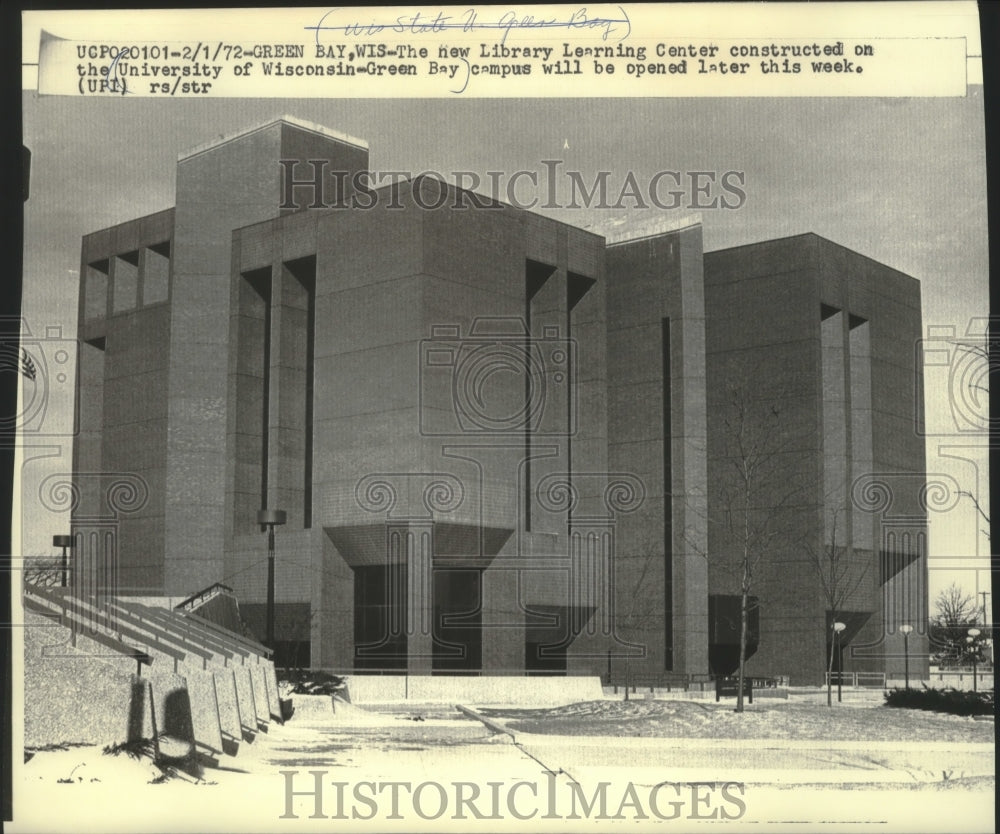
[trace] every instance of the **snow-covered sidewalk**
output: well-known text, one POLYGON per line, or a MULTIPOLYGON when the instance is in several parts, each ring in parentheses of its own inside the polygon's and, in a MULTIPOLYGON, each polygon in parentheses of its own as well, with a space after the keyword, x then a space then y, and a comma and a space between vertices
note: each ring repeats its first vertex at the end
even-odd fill
POLYGON ((296 713, 286 725, 275 725, 197 779, 182 773, 167 777, 149 759, 102 753, 100 746, 37 751, 15 774, 15 831, 330 831, 436 831, 458 826, 471 831, 577 831, 622 826, 636 832, 668 823, 650 813, 649 798, 660 790, 661 810, 671 806, 659 785, 680 785, 684 815, 713 807, 736 813, 756 830, 788 830, 788 821, 831 820, 849 823, 852 830, 962 830, 992 821, 992 723, 901 710, 755 705, 753 711, 737 717, 730 707, 680 702, 592 702, 545 710, 492 708, 494 720, 520 728, 501 734, 450 707, 408 703, 371 709, 338 703, 335 713, 328 696, 295 697, 296 713), (528 822, 516 816, 548 793, 559 794, 559 813, 545 819, 540 812, 528 822), (478 790, 480 809, 493 791, 500 808, 481 820, 460 803, 478 790), (610 809, 602 817, 599 804, 573 819, 574 807, 605 795, 610 809), (702 791, 715 805, 700 806, 690 785, 712 785, 702 791), (869 726, 869 739, 830 734, 861 731, 861 721, 869 726), (718 736, 734 726, 742 727, 743 738, 718 736), (398 790, 400 807, 394 815, 389 795, 398 790), (719 792, 724 784, 734 791, 727 804, 719 792), (412 794, 427 786, 416 804, 412 794), (947 804, 937 794, 948 790, 947 804))

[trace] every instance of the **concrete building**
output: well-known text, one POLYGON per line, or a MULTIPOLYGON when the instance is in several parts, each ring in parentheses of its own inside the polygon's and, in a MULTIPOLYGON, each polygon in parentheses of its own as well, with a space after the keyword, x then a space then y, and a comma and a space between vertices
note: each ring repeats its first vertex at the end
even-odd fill
MULTIPOLYGON (((750 537, 767 551, 758 564, 752 592, 760 605, 750 670, 821 679, 824 661, 835 647, 845 672, 898 672, 904 659, 900 625, 915 627, 909 642, 915 676, 927 674, 927 587, 924 441, 913 426, 919 370, 915 350, 921 331, 920 287, 917 280, 813 234, 809 234, 709 253, 705 257, 708 448, 710 586, 714 612, 734 611, 745 534, 731 530, 727 516, 744 498, 739 472, 755 465, 750 537), (741 432, 740 413, 746 416, 748 429, 741 432), (833 624, 845 625, 834 641, 833 624)), ((731 666, 736 649, 734 634, 719 622, 710 652, 714 665, 731 666)))
MULTIPOLYGON (((826 611, 817 574, 795 548, 806 538, 818 552, 833 536, 825 517, 850 499, 856 477, 876 471, 923 473, 923 448, 912 430, 913 342, 920 334, 917 282, 813 235, 703 255, 701 224, 692 220, 604 237, 422 177, 371 192, 356 187, 369 159, 365 142, 285 117, 180 156, 174 208, 83 237, 76 503, 77 585, 81 592, 188 595, 219 581, 235 589, 247 624, 262 637, 268 554, 256 513, 264 507, 288 512, 277 534, 275 629, 278 661, 341 670, 455 674, 628 674, 651 679, 725 672, 732 666, 732 543, 717 524, 726 452, 724 392, 752 358, 757 380, 780 378, 794 389, 786 432, 798 445, 777 455, 788 480, 804 479, 793 521, 776 533, 754 586, 754 674, 817 678, 825 666, 826 611), (108 477, 129 472, 138 484, 130 502, 109 493, 108 477)), ((886 669, 884 587, 894 573, 878 516, 852 506, 844 510, 849 559, 872 568, 833 615, 848 624, 841 645, 868 645, 864 668, 886 669)), ((919 553, 902 570, 911 579, 927 572, 919 553)), ((914 543, 923 521, 912 515, 914 543)))

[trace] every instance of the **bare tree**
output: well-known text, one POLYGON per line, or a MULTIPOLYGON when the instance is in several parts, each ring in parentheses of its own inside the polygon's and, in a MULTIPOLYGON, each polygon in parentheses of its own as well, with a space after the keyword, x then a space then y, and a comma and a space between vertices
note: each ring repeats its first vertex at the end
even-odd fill
POLYGON ((980 624, 979 617, 980 610, 973 595, 968 593, 957 583, 953 583, 938 594, 935 600, 935 613, 931 621, 931 641, 939 651, 934 652, 939 665, 945 665, 961 662, 967 634, 969 628, 980 624))
POLYGON ((978 607, 975 598, 963 589, 957 583, 953 583, 939 593, 935 601, 935 622, 947 627, 972 625, 977 623, 978 607))
MULTIPOLYGON (((954 340, 953 343, 957 350, 985 363, 987 370, 987 375, 990 364, 989 347, 988 343, 982 343, 967 341, 954 340)), ((973 391, 980 391, 988 394, 988 388, 980 384, 973 379, 968 382, 969 389, 973 391)), ((983 337, 988 340, 988 335, 983 337)))
POLYGON ((628 583, 624 590, 627 595, 626 605, 619 609, 616 604, 614 619, 615 635, 625 641, 624 661, 625 665, 625 700, 629 700, 629 691, 631 683, 631 673, 632 649, 643 633, 663 623, 663 606, 654 596, 644 592, 651 567, 656 558, 663 559, 662 552, 658 554, 650 547, 644 547, 634 555, 619 555, 616 559, 616 563, 623 565, 629 562, 638 562, 639 569, 634 581, 628 583))
MULTIPOLYGON (((958 490, 957 493, 960 496, 965 496, 971 500, 979 514, 988 526, 990 525, 990 517, 983 509, 975 495, 966 490, 958 490)), ((990 535, 989 529, 982 528, 981 530, 989 541, 990 535)))
POLYGON ((749 616, 753 583, 761 562, 780 540, 788 538, 789 532, 786 522, 786 511, 800 490, 781 458, 793 438, 787 433, 778 398, 754 397, 746 382, 730 386, 724 422, 724 451, 728 466, 725 472, 720 510, 723 524, 736 551, 740 599, 740 623, 737 712, 744 711, 744 687, 749 616))
MULTIPOLYGON (((311 628, 316 616, 310 605, 305 612, 299 616, 292 619, 290 624, 287 638, 291 644, 287 661, 289 674, 293 671, 301 672, 302 668, 301 659, 302 650, 311 638, 311 628)), ((309 663, 312 665, 312 658, 309 663)))
POLYGON ((23 578, 25 583, 46 587, 57 587, 63 585, 65 580, 64 573, 64 568, 60 559, 47 556, 41 556, 24 560, 23 578))
MULTIPOLYGON (((841 505, 832 510, 830 520, 830 542, 818 551, 812 544, 807 544, 805 548, 809 556, 820 582, 821 589, 833 622, 837 622, 838 616, 844 609, 846 601, 857 591, 867 574, 869 564, 866 560, 860 566, 850 560, 848 549, 838 543, 838 531, 841 517, 845 510, 841 505)), ((832 707, 832 677, 834 654, 834 649, 832 644, 829 653, 827 675, 827 705, 832 707)))

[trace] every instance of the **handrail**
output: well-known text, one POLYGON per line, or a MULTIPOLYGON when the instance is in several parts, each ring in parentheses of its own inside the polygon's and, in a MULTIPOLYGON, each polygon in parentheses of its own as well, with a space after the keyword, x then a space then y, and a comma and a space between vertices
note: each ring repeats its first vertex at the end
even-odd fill
MULTIPOLYGON (((29 594, 46 600, 60 608, 63 615, 75 625, 88 627, 85 637, 102 632, 97 631, 98 626, 112 632, 167 655, 176 661, 184 661, 188 653, 160 641, 154 636, 143 633, 120 622, 121 616, 106 609, 102 609, 96 602, 66 593, 58 593, 36 586, 31 586, 29 591, 26 587, 26 599, 29 594), (114 620, 113 624, 101 622, 100 617, 114 620)), ((201 652, 191 650, 192 654, 200 655, 201 652)))
POLYGON ((216 652, 194 641, 188 640, 184 635, 143 619, 141 615, 123 605, 118 601, 110 601, 107 606, 114 609, 116 617, 126 621, 141 631, 146 632, 154 642, 149 645, 157 646, 167 644, 172 644, 180 650, 206 660, 214 657, 216 652))
POLYGON ((234 593, 232 588, 220 582, 216 582, 211 585, 201 590, 174 606, 175 609, 185 609, 190 605, 199 600, 201 597, 206 596, 213 592, 223 592, 234 593))
POLYGON ((839 678, 840 684, 855 687, 886 687, 887 674, 883 672, 842 672, 835 671, 824 673, 824 685, 837 683, 839 678))
MULTIPOLYGON (((140 650, 116 638, 98 631, 92 631, 84 635, 89 639, 124 656, 129 657, 144 665, 151 666, 154 659, 149 653, 140 650)), ((24 600, 25 606, 43 616, 62 619, 63 612, 57 611, 42 604, 39 600, 26 596, 24 600)))
POLYGON ((255 654, 271 657, 273 650, 258 641, 219 625, 201 616, 195 612, 180 612, 185 617, 195 618, 198 624, 207 630, 219 633, 231 640, 245 646, 255 654))
POLYGON ((172 609, 142 606, 130 601, 127 606, 139 616, 159 625, 164 629, 182 634, 186 640, 190 641, 224 657, 229 660, 238 654, 243 657, 248 656, 250 652, 224 640, 213 633, 198 628, 191 618, 172 609))

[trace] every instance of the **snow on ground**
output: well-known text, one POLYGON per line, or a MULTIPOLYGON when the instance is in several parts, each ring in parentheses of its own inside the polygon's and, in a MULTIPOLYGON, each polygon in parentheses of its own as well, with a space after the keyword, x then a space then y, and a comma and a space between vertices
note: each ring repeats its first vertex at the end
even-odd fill
POLYGON ((971 743, 988 743, 994 740, 994 721, 867 704, 855 704, 851 706, 775 701, 762 701, 746 705, 744 714, 735 713, 733 704, 678 700, 603 700, 542 709, 504 708, 481 708, 480 713, 499 720, 512 729, 532 733, 578 736, 656 736, 676 738, 831 740, 848 741, 925 741, 971 743))
MULTIPOLYGON (((809 830, 808 820, 840 821, 853 830, 991 830, 994 783, 992 760, 993 723, 873 705, 844 707, 788 702, 755 703, 738 716, 729 704, 682 701, 595 701, 549 709, 482 708, 507 725, 539 735, 518 737, 518 743, 445 705, 402 703, 370 709, 339 703, 334 713, 328 696, 295 696, 295 716, 284 726, 274 726, 197 777, 182 773, 166 774, 147 758, 103 754, 100 746, 36 751, 15 776, 15 831, 217 831, 442 830, 457 826, 471 831, 600 830, 612 825, 640 832, 654 827, 687 830, 686 821, 640 820, 627 808, 624 819, 516 819, 505 805, 492 821, 452 816, 457 803, 450 787, 448 814, 438 819, 417 818, 405 800, 400 815, 390 818, 387 794, 381 793, 376 817, 337 821, 338 798, 333 785, 346 783, 348 795, 359 783, 392 781, 456 783, 500 784, 501 796, 521 781, 547 791, 549 774, 557 773, 561 800, 574 782, 589 798, 604 783, 615 809, 628 785, 635 785, 644 806, 656 784, 686 780, 745 783, 745 823, 757 830, 809 830), (876 741, 908 750, 835 750, 831 740, 876 741), (308 792, 318 771, 326 787, 321 818, 313 819, 314 803, 308 792), (304 795, 288 800, 289 778, 304 795), (822 742, 808 750, 808 738, 822 742), (756 745, 746 739, 771 739, 756 745)), ((531 806, 530 787, 519 792, 517 801, 531 806)), ((429 789, 423 797, 432 810, 437 793, 429 789)), ((352 811, 367 812, 367 805, 355 803, 352 811)), ((683 809, 686 815, 695 807, 689 799, 683 809)))

